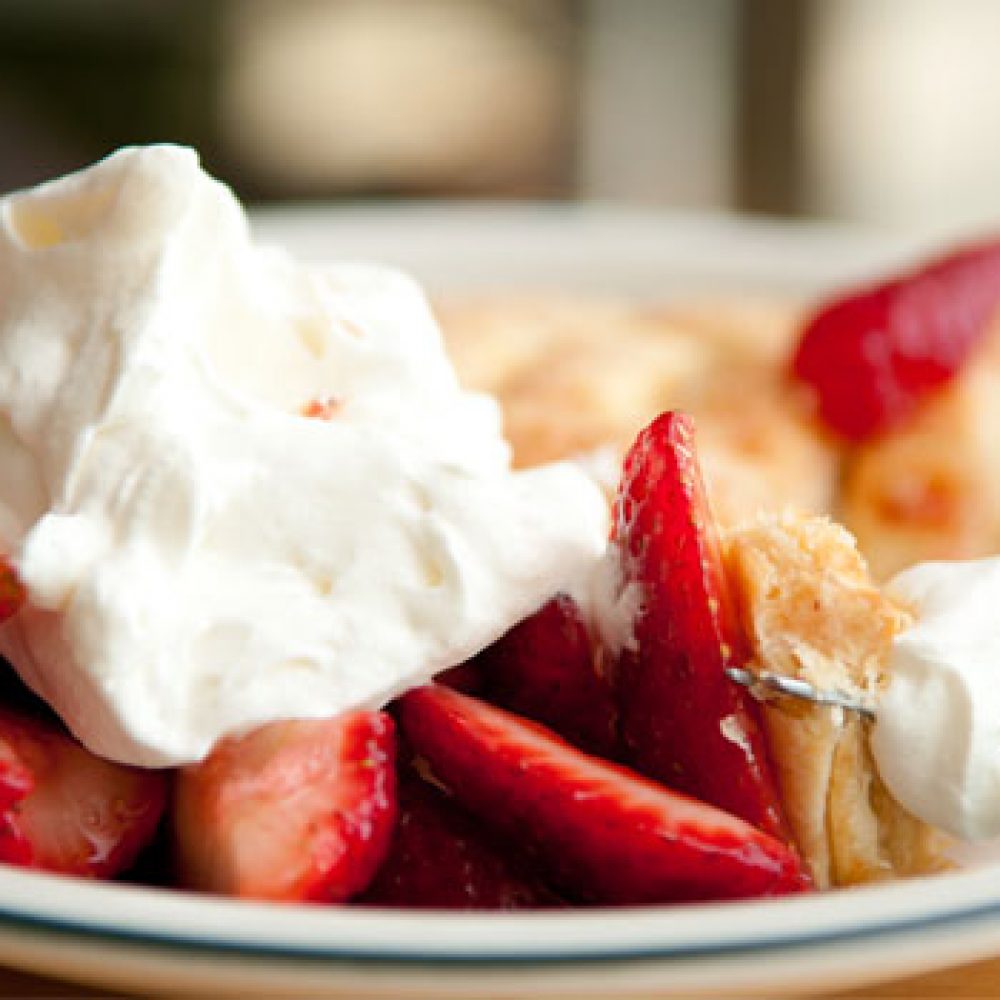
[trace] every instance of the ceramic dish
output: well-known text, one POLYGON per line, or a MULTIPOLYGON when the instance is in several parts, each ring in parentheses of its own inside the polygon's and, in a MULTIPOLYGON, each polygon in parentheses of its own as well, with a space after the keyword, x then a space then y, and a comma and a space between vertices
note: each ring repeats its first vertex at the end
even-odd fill
MULTIPOLYGON (((985 957, 1000 950, 1000 849, 956 874, 827 894, 750 903, 516 915, 406 913, 248 904, 124 885, 89 883, 0 867, 0 963, 56 977, 135 992, 389 998, 733 996, 827 991, 985 957)), ((833 230, 596 209, 543 208, 396 208, 385 210, 292 211, 257 216, 259 235, 313 259, 343 256, 384 260, 406 266, 437 292, 492 289, 587 289, 651 297, 734 290, 808 294, 892 264, 915 249, 898 241, 833 230)))

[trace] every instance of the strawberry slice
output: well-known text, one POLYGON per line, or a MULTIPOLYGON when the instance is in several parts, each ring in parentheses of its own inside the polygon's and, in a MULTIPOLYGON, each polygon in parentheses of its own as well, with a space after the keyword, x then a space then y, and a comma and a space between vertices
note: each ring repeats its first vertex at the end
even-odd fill
POLYGON ((402 729, 440 782, 487 827, 536 858, 547 881, 583 902, 614 904, 651 904, 687 900, 751 897, 797 891, 805 886, 800 860, 789 847, 735 817, 646 780, 618 766, 583 753, 543 727, 467 695, 436 685, 410 691, 399 702, 402 729))
POLYGON ((753 700, 749 694, 725 675, 724 668, 744 664, 748 656, 745 639, 736 617, 721 558, 719 542, 695 455, 693 421, 685 414, 667 412, 641 433, 627 456, 614 512, 615 544, 620 555, 623 592, 638 586, 641 597, 634 628, 634 639, 621 650, 615 670, 621 709, 621 730, 627 761, 646 775, 743 818, 766 832, 788 841, 787 828, 753 700))
POLYGON ((294 901, 342 902, 367 887, 387 851, 395 818, 394 724, 385 713, 357 712, 331 719, 271 723, 244 736, 222 740, 203 763, 182 769, 177 777, 173 819, 176 862, 181 882, 190 888, 251 898, 294 901))
MULTIPOLYGON (((33 854, 31 844, 17 821, 18 805, 25 799, 35 786, 35 779, 26 761, 18 754, 10 740, 0 737, 0 861, 25 867, 31 866, 33 854)), ((12 731, 13 726, 5 725, 3 729, 12 731)))
POLYGON ((487 700, 546 725, 577 746, 600 756, 613 757, 617 751, 617 712, 610 682, 597 668, 589 632, 576 602, 568 595, 560 594, 513 628, 475 659, 482 665, 487 700))
POLYGON ((476 657, 442 672, 435 677, 436 682, 466 693, 478 693, 482 690, 484 682, 482 669, 476 657))
POLYGON ((793 373, 815 390, 820 418, 834 431, 855 442, 887 430, 905 420, 928 394, 954 377, 988 329, 989 321, 1000 305, 1000 243, 994 242, 957 251, 902 277, 850 293, 825 305, 806 325, 792 363, 793 373))
POLYGON ((0 557, 0 624, 14 616, 24 603, 26 595, 23 587, 13 567, 4 559, 0 557))
POLYGON ((389 853, 373 883, 359 901, 367 905, 413 908, 439 908, 469 910, 511 910, 559 905, 558 900, 534 877, 522 872, 520 864, 490 840, 480 826, 439 789, 424 781, 407 766, 399 775, 399 818, 389 853))
POLYGON ((109 878, 125 870, 153 837, 164 809, 167 785, 165 773, 133 768, 101 759, 83 748, 54 722, 0 709, 0 860, 19 865, 79 876, 109 878))

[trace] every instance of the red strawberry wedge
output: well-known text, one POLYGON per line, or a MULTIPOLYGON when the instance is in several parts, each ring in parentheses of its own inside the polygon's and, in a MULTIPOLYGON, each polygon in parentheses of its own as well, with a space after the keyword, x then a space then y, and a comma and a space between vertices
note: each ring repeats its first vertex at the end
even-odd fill
POLYGON ((87 751, 54 723, 0 709, 0 861, 59 873, 107 879, 125 870, 153 837, 164 809, 166 797, 165 773, 132 768, 104 760, 87 751))
POLYGON ((373 883, 358 901, 367 905, 412 908, 437 908, 471 910, 512 910, 559 905, 555 897, 486 837, 481 827, 442 792, 407 768, 400 774, 399 797, 399 818, 389 853, 373 883))
POLYGON ((437 682, 466 693, 475 694, 480 693, 483 686, 483 679, 482 670, 476 658, 474 658, 442 672, 434 678, 437 682))
POLYGON ((641 433, 627 456, 614 512, 615 543, 621 558, 622 588, 638 587, 641 598, 634 626, 634 639, 620 651, 616 669, 626 761, 647 776, 732 813, 772 835, 788 841, 786 825, 752 697, 725 675, 724 668, 744 664, 747 654, 724 572, 717 535, 695 454, 693 422, 689 416, 668 411, 641 433))
POLYGON ((14 570, 6 560, 0 557, 0 624, 12 617, 21 607, 26 599, 24 589, 14 570))
POLYGON ((437 685, 413 690, 400 700, 403 731, 453 797, 491 829, 535 858, 547 881, 580 902, 627 905, 760 896, 794 892, 805 887, 799 857, 782 842, 721 811, 661 787, 618 766, 582 753, 545 728, 477 699, 437 685))
POLYGON ((177 778, 173 821, 176 865, 182 884, 195 889, 250 898, 285 901, 342 902, 367 887, 387 851, 396 815, 393 722, 385 713, 357 712, 332 719, 271 723, 242 737, 223 739, 203 763, 180 770, 177 778))
POLYGON ((989 321, 1000 305, 1000 242, 993 242, 952 253, 908 275, 845 295, 822 308, 806 325, 793 360, 793 373, 815 391, 819 415, 828 427, 849 440, 860 441, 902 423, 928 394, 952 378, 987 332, 989 321))
POLYGON ((590 637, 576 601, 561 593, 512 629, 477 657, 476 662, 481 665, 485 684, 485 698, 496 704, 549 726, 572 743, 600 756, 613 757, 617 751, 617 711, 610 683, 596 668, 590 637))

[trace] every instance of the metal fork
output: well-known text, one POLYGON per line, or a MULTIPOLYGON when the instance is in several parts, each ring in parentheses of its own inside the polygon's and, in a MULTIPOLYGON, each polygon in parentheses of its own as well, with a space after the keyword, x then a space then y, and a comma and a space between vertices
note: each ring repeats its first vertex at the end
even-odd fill
POLYGON ((869 720, 875 720, 876 714, 874 704, 866 700, 839 690, 823 690, 803 680, 763 670, 755 672, 745 668, 728 667, 724 670, 731 680, 749 689, 754 695, 762 700, 772 699, 776 696, 787 696, 804 700, 820 705, 837 706, 856 713, 869 720))

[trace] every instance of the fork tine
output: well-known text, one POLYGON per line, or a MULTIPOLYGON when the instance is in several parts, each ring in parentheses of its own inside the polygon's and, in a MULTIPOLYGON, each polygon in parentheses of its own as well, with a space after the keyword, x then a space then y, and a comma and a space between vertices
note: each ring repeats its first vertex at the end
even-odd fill
POLYGON ((731 680, 748 688, 754 695, 762 700, 767 700, 779 695, 801 699, 820 705, 837 706, 856 713, 867 719, 873 720, 877 717, 874 706, 865 700, 838 690, 822 690, 805 681, 768 671, 754 672, 744 668, 726 667, 726 672, 731 680))

